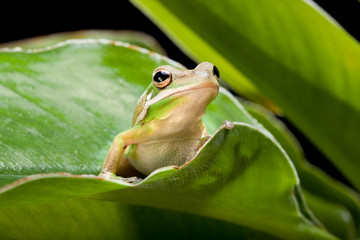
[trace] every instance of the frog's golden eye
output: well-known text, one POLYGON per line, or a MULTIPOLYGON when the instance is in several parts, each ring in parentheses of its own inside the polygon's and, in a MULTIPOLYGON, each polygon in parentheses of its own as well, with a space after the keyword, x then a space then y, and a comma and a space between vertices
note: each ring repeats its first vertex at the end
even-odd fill
POLYGON ((163 70, 159 70, 155 72, 154 71, 153 78, 153 83, 155 86, 155 87, 159 89, 163 89, 170 85, 172 81, 172 76, 170 72, 166 70, 162 69, 163 70))

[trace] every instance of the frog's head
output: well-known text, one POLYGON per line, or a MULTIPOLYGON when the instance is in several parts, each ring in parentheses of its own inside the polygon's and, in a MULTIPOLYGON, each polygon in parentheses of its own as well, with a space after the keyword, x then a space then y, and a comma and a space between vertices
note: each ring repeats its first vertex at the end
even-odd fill
POLYGON ((153 76, 153 84, 159 91, 156 97, 161 99, 169 97, 175 95, 192 95, 196 97, 196 95, 201 94, 202 98, 206 98, 208 100, 206 104, 210 102, 217 96, 219 88, 219 82, 218 84, 219 75, 219 71, 216 66, 211 63, 207 62, 203 62, 198 65, 195 69, 191 70, 180 70, 173 67, 167 65, 159 67, 154 71, 153 76))
POLYGON ((181 119, 185 119, 189 120, 194 119, 200 119, 205 112, 207 105, 217 96, 219 89, 219 85, 218 81, 219 75, 219 71, 212 63, 204 62, 192 70, 181 70, 167 65, 159 67, 154 71, 152 84, 143 95, 133 117, 133 125, 145 119, 149 120, 166 118, 173 115, 177 120, 181 119))

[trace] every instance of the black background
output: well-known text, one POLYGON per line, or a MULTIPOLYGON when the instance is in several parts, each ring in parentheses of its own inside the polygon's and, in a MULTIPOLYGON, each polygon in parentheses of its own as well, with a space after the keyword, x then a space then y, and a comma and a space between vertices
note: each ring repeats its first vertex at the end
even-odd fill
MULTIPOLYGON (((93 1, 93 3, 87 2, 86 6, 82 5, 69 4, 64 2, 51 2, 50 5, 46 3, 36 5, 32 3, 28 6, 23 3, 13 2, 10 4, 2 4, 0 18, 1 30, 0 43, 54 33, 87 29, 128 29, 140 31, 147 33, 151 35, 160 42, 161 46, 165 49, 169 57, 177 61, 190 68, 194 67, 195 63, 180 51, 154 24, 128 1, 119 1, 115 3, 93 1)), ((314 0, 319 5, 341 24, 349 33, 359 41, 360 39, 360 3, 356 0, 314 0)), ((349 184, 329 161, 292 125, 285 119, 283 119, 288 126, 295 134, 304 148, 307 159, 341 181, 345 183, 349 184)))

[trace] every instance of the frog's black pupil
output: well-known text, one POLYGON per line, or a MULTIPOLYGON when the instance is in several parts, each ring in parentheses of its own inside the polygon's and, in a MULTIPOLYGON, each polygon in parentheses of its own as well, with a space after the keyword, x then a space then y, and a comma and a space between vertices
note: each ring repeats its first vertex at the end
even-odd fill
POLYGON ((153 79, 155 82, 160 83, 164 81, 170 77, 170 74, 168 72, 164 71, 159 71, 154 75, 153 79))
POLYGON ((220 75, 218 68, 215 66, 213 66, 213 73, 218 79, 220 75))

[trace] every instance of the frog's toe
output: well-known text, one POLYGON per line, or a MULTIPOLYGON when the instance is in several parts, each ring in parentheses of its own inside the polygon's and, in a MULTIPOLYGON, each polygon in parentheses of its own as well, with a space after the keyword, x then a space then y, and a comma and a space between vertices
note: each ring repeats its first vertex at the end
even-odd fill
POLYGON ((228 120, 226 120, 223 122, 223 126, 228 129, 230 130, 234 128, 234 123, 228 120))
POLYGON ((112 173, 100 173, 98 177, 103 179, 116 181, 129 183, 134 184, 141 182, 144 179, 137 177, 128 177, 126 178, 118 176, 112 173))
POLYGON ((112 179, 116 178, 116 175, 113 173, 107 172, 103 172, 98 175, 99 178, 108 179, 112 179))
POLYGON ((129 183, 135 184, 140 182, 144 179, 137 177, 131 177, 127 178, 122 178, 122 181, 129 183))

